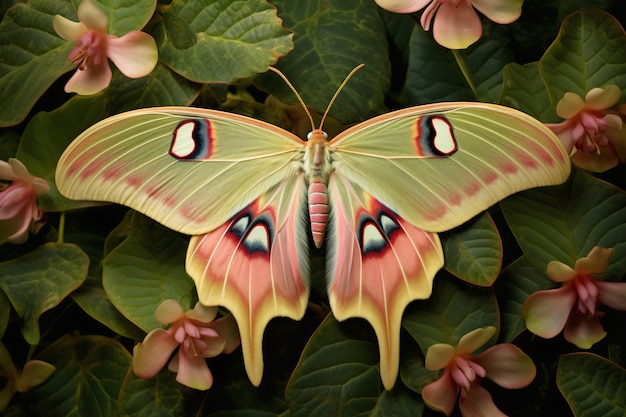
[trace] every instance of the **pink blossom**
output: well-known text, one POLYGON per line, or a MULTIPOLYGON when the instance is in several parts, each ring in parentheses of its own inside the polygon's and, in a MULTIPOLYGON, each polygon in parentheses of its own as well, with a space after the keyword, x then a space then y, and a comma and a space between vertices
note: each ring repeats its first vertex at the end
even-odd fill
POLYGON ((615 166, 621 160, 626 159, 626 130, 622 128, 623 124, 620 113, 608 109, 616 105, 621 96, 621 91, 617 86, 609 85, 605 88, 593 88, 586 95, 584 100, 575 93, 567 92, 557 104, 556 109, 557 114, 565 120, 559 123, 547 125, 554 133, 558 135, 567 150, 570 151, 572 162, 576 165, 584 169, 595 172, 602 172, 615 166))
POLYGON ((168 370, 178 373, 176 379, 179 383, 198 390, 207 390, 212 386, 213 377, 207 365, 205 358, 214 357, 221 353, 230 353, 239 346, 240 340, 236 324, 232 315, 214 320, 217 314, 217 307, 208 307, 199 303, 191 310, 185 313, 179 303, 173 300, 166 300, 160 304, 155 313, 156 320, 164 324, 172 324, 167 330, 160 328, 151 331, 142 342, 137 344, 134 349, 133 369, 135 374, 142 378, 151 378, 159 372, 170 358, 171 354, 178 348, 177 353, 169 363, 168 370))
POLYGON ((464 49, 477 41, 482 36, 482 26, 480 18, 474 9, 479 11, 492 21, 501 24, 511 23, 520 17, 523 0, 375 0, 379 6, 389 11, 399 13, 412 13, 425 8, 420 21, 424 30, 428 31, 432 23, 434 39, 441 45, 450 49, 464 49))
POLYGON ((557 261, 553 261, 548 264, 547 271, 549 278, 556 282, 562 283, 561 288, 539 291, 534 293, 527 299, 522 308, 522 316, 526 323, 527 328, 533 333, 544 338, 552 338, 565 329, 564 335, 567 340, 580 348, 586 349, 604 338, 606 334, 599 319, 605 314, 597 309, 601 303, 616 310, 626 311, 626 283, 620 282, 606 282, 597 280, 594 275, 603 273, 607 267, 614 250, 595 246, 587 256, 577 260, 573 269, 567 265, 557 261))
POLYGON ((495 416, 505 416, 494 404, 490 395, 479 383, 484 378, 488 378, 504 388, 513 389, 523 388, 532 382, 536 374, 536 369, 531 359, 513 344, 499 344, 491 347, 479 354, 472 354, 490 340, 497 330, 491 326, 472 331, 461 337, 457 346, 445 344, 434 344, 427 351, 425 362, 426 369, 433 371, 443 370, 439 379, 423 388, 422 393, 423 400, 428 407, 442 412, 449 416, 453 411, 458 397, 461 414, 466 417, 495 416))
POLYGON ((0 244, 7 242, 14 243, 23 243, 28 238, 29 230, 36 233, 43 224, 42 220, 43 214, 39 209, 37 205, 36 197, 47 192, 50 188, 44 179, 32 176, 22 162, 16 159, 11 158, 8 163, 0 160, 0 244))
POLYGON ((108 86, 113 76, 107 58, 112 60, 121 72, 129 78, 137 78, 145 76, 151 72, 157 63, 158 53, 155 41, 151 36, 138 30, 132 31, 121 37, 107 34, 108 18, 98 7, 93 0, 83 0, 78 7, 77 14, 80 22, 74 22, 56 14, 53 19, 53 27, 62 39, 75 41, 75 46, 67 58, 77 64, 78 69, 65 86, 65 92, 75 92, 82 95, 91 95, 99 92, 108 86))

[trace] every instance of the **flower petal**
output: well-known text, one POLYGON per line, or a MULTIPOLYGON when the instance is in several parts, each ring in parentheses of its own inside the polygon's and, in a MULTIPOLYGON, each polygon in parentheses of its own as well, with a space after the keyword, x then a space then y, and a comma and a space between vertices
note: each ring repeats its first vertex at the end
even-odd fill
POLYGON ((430 408, 444 413, 448 416, 450 416, 455 406, 457 398, 457 389, 456 385, 453 381, 449 370, 445 369, 440 378, 434 382, 429 384, 422 389, 421 393, 424 403, 430 408))
POLYGON ((613 309, 621 311, 626 311, 626 282, 616 282, 596 281, 596 284, 599 290, 598 298, 601 303, 613 309))
POLYGON ((211 327, 216 330, 219 335, 225 339, 225 345, 223 349, 223 353, 229 354, 237 348, 241 344, 239 332, 236 322, 233 315, 229 313, 229 315, 216 320, 211 323, 211 327))
POLYGON ((543 338, 551 338, 559 334, 564 327, 574 304, 576 302, 577 296, 574 288, 568 285, 565 285, 557 289, 539 291, 529 296, 522 307, 522 316, 529 331, 543 338))
POLYGON ((139 343, 134 347, 133 356, 133 370, 136 375, 141 378, 150 378, 157 374, 163 367, 170 357, 172 353, 179 345, 171 335, 163 329, 154 329, 146 337, 143 342, 139 343))
POLYGON ((167 299, 160 304, 155 311, 155 319, 161 323, 166 324, 170 324, 175 322, 184 318, 185 316, 183 309, 177 301, 172 299, 167 299))
POLYGON ((517 20, 521 16, 523 0, 470 0, 473 6, 493 22, 501 24, 508 24, 517 20))
POLYGON ((563 283, 571 280, 577 276, 577 272, 569 266, 561 262, 557 261, 552 261, 548 263, 546 272, 548 276, 552 281, 557 282, 563 283))
POLYGON ((213 377, 204 358, 200 356, 190 356, 186 354, 186 350, 180 349, 178 356, 178 364, 176 380, 185 386, 199 390, 208 390, 212 385, 213 381, 213 377))
POLYGON ((609 85, 604 88, 593 88, 586 94, 585 101, 587 109, 598 111, 607 109, 615 105, 619 100, 621 96, 621 92, 620 88, 614 85, 609 85))
POLYGON ((496 328, 492 326, 488 326, 476 329, 466 334, 460 338, 456 351, 459 356, 467 356, 487 343, 496 332, 496 328))
POLYGON ((77 15, 81 23, 83 23, 89 30, 93 30, 102 33, 107 33, 108 17, 97 5, 93 0, 82 0, 77 9, 77 15))
POLYGON ((571 315, 566 325, 564 335, 566 340, 582 349, 588 349, 601 340, 606 336, 606 333, 598 317, 599 316, 591 316, 574 311, 571 315))
POLYGON ((79 22, 75 22, 68 19, 64 17, 59 15, 55 15, 52 22, 53 24, 53 28, 58 35, 63 39, 68 40, 76 40, 86 34, 89 30, 83 23, 79 22))
POLYGON ((599 153, 587 153, 582 151, 574 153, 571 157, 571 162, 578 167, 586 171, 600 173, 604 172, 617 166, 620 160, 613 147, 611 146, 599 148, 599 153))
POLYGON ((441 4, 434 18, 433 29, 433 35, 435 40, 441 45, 450 49, 464 49, 479 40, 482 33, 482 25, 479 17, 468 1, 462 1, 455 7, 451 2, 446 2, 441 4))
POLYGON ((603 273, 607 269, 610 259, 614 252, 614 248, 603 248, 595 245, 591 250, 587 256, 577 260, 574 268, 578 273, 591 275, 603 273))
POLYGON ((509 389, 516 389, 524 387, 530 384, 534 379, 536 375, 536 368, 531 358, 529 357, 517 347, 511 344, 499 344, 491 347, 480 354, 472 357, 472 360, 482 366, 486 372, 486 377, 490 379, 502 387, 509 389))
POLYGON ((428 4, 434 1, 432 0, 375 0, 379 7, 391 12, 398 13, 412 13, 422 9, 428 4))
POLYGON ((447 344, 438 343, 430 346, 427 351, 425 361, 425 368, 431 371, 434 371, 442 369, 448 365, 455 355, 455 347, 447 344))
POLYGON ((101 91, 109 85, 112 77, 112 72, 107 62, 100 65, 89 65, 85 70, 78 69, 65 86, 65 92, 74 92, 81 95, 92 95, 101 91))
POLYGON ((40 384, 46 380, 56 369, 54 365, 38 360, 29 360, 24 366, 24 368, 21 374, 16 381, 16 388, 18 392, 26 392, 31 388, 40 384))
POLYGON ((130 78, 138 78, 148 75, 154 68, 158 60, 158 52, 155 40, 149 35, 140 31, 132 31, 119 38, 111 36, 108 37, 107 46, 107 55, 124 75, 130 78))
POLYGON ((430 30, 431 24, 434 17, 441 3, 438 1, 433 1, 428 6, 423 12, 420 19, 420 23, 423 29, 426 31, 430 30))
POLYGON ((493 402, 491 395, 483 388, 474 382, 471 386, 466 395, 460 399, 459 404, 462 417, 508 417, 498 409, 493 402))
POLYGON ((218 308, 214 306, 206 306, 198 302, 197 302, 193 309, 186 312, 185 315, 187 318, 204 324, 213 322, 218 312, 218 308))
POLYGON ((557 103, 556 110, 557 115, 564 119, 568 119, 572 118, 585 108, 585 103, 583 99, 575 93, 571 92, 566 92, 561 100, 557 103))

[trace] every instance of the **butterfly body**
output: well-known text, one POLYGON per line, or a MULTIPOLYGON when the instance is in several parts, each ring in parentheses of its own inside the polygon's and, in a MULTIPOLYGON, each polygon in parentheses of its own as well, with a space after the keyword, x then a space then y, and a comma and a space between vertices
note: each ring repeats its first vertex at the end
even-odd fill
POLYGON ((59 161, 56 178, 60 192, 73 199, 109 201, 127 205, 180 232, 192 235, 186 259, 187 270, 195 282, 201 303, 224 306, 232 312, 239 326, 246 369, 253 384, 260 384, 263 368, 262 349, 263 330, 274 316, 301 318, 307 307, 309 286, 309 238, 320 248, 325 241, 328 296, 335 318, 362 317, 372 325, 379 341, 383 384, 389 389, 394 385, 398 370, 401 318, 406 305, 414 300, 429 298, 435 273, 444 265, 443 252, 437 233, 456 227, 508 195, 527 188, 562 183, 569 175, 569 156, 552 133, 540 123, 522 113, 500 106, 478 103, 441 103, 395 111, 358 124, 329 140, 321 130, 313 130, 306 141, 278 127, 242 116, 212 110, 172 107, 135 110, 105 119, 83 133, 69 146, 59 161))

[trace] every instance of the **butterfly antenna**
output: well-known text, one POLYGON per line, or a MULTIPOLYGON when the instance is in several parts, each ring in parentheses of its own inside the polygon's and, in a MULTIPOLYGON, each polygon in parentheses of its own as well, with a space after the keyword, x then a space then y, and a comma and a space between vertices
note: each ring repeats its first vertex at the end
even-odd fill
POLYGON ((269 66, 268 68, 272 71, 279 75, 285 82, 292 91, 303 108, 307 115, 310 121, 312 130, 316 129, 315 128, 313 118, 304 101, 299 94, 295 88, 283 73, 279 70, 273 67, 269 66))
POLYGON ((321 130, 324 122, 331 107, 341 91, 354 74, 364 66, 365 64, 362 63, 357 66, 346 76, 344 80, 337 89, 335 93, 331 99, 323 115, 321 120, 319 129, 321 130))

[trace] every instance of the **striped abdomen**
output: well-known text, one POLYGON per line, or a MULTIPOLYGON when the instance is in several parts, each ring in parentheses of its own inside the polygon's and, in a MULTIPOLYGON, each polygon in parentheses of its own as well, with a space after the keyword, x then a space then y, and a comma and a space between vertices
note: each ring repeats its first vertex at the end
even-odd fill
POLYGON ((309 183, 308 194, 308 198, 309 212, 312 236, 316 247, 321 248, 324 239, 329 217, 329 204, 327 188, 326 184, 319 179, 314 179, 309 183))

